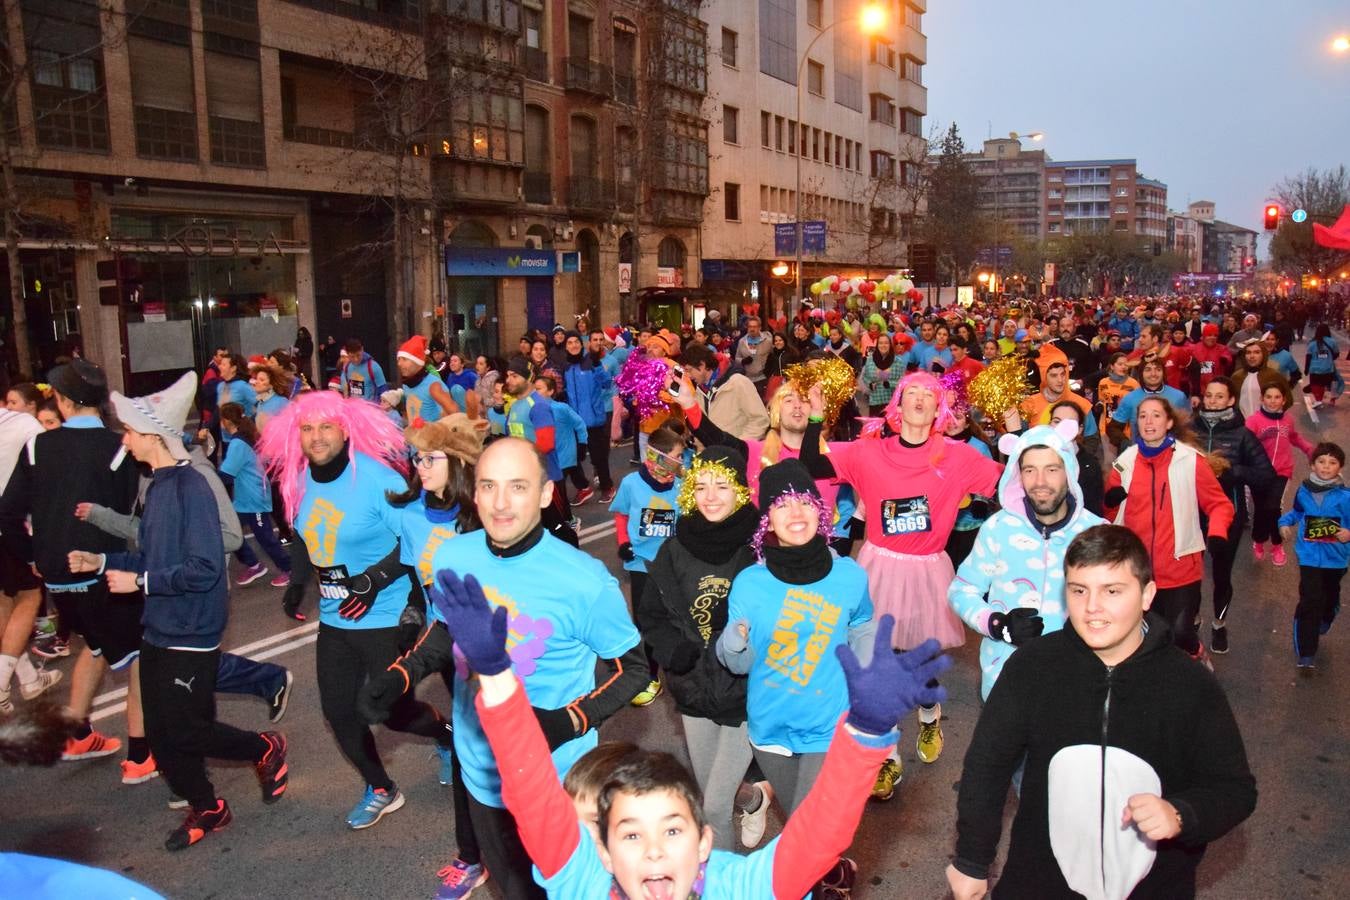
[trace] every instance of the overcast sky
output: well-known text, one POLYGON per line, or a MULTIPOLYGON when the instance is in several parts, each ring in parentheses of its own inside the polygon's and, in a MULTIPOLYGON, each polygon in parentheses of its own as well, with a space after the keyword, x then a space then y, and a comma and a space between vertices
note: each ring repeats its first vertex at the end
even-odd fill
POLYGON ((1054 159, 1137 158, 1141 173, 1168 184, 1168 207, 1179 210, 1195 199, 1214 200, 1217 218, 1260 230, 1262 207, 1277 180, 1308 168, 1350 164, 1350 54, 1334 55, 1329 46, 1335 34, 1350 34, 1350 0, 1140 0, 1106 3, 1095 0, 929 0, 923 25, 927 36, 928 125, 956 121, 969 148, 977 149, 986 137, 1041 130, 1046 136, 1042 145, 1054 159))

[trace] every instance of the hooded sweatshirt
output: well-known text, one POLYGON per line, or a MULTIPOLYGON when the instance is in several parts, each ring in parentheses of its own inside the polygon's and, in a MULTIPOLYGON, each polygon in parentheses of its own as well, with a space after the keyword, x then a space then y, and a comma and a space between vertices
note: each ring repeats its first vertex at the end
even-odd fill
POLYGON ((973 548, 958 570, 947 594, 952 609, 974 630, 985 636, 980 648, 981 696, 987 698, 1005 663, 1017 647, 991 637, 988 625, 990 614, 1021 607, 1036 609, 1044 622, 1044 634, 1061 629, 1065 623, 1063 559, 1069 543, 1082 531, 1106 521, 1084 508, 1074 444, 1049 426, 1037 426, 1014 438, 998 491, 1002 507, 982 525, 973 548), (1062 459, 1068 481, 1068 515, 1061 522, 1048 526, 1029 515, 1020 475, 1020 458, 1027 449, 1038 445, 1052 448, 1062 459))
POLYGON ((1294 460, 1291 447, 1296 447, 1310 456, 1314 446, 1299 433, 1292 416, 1287 410, 1277 415, 1270 414, 1264 407, 1259 407, 1246 418, 1246 426, 1258 439, 1268 455, 1277 475, 1286 478, 1292 476, 1294 460))
POLYGON ((1319 485, 1310 478, 1299 486, 1292 509, 1278 520, 1281 527, 1296 526, 1297 531, 1295 548, 1300 566, 1344 571, 1350 563, 1350 544, 1339 541, 1336 536, 1340 528, 1350 528, 1350 490, 1341 484, 1319 485))
POLYGON ((1098 432, 1096 418, 1091 415, 1092 405, 1087 399, 1075 393, 1066 385, 1064 392, 1053 400, 1049 399, 1044 392, 1048 370, 1055 365, 1065 365, 1067 373, 1071 363, 1063 351, 1052 345, 1043 345, 1039 350, 1035 362, 1039 372, 1042 389, 1033 394, 1024 401, 1020 410, 1024 419, 1032 426, 1049 424, 1051 407, 1062 401, 1073 402, 1079 409, 1084 422, 1084 435, 1089 438, 1098 432))

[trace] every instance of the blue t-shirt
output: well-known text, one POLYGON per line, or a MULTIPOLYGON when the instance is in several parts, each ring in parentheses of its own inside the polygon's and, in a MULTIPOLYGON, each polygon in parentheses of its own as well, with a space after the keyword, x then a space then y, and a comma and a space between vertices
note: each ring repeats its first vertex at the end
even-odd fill
POLYGON ((270 513, 272 509, 270 489, 260 466, 254 449, 244 440, 232 440, 225 448, 224 457, 220 466, 220 472, 233 478, 233 504, 236 511, 245 514, 270 513))
POLYGON ((328 583, 339 577, 354 577, 389 554, 402 531, 401 512, 387 501, 386 492, 403 493, 407 484, 399 473, 365 454, 353 452, 346 470, 330 483, 318 483, 307 470, 304 495, 294 524, 305 543, 320 584, 320 623, 345 629, 367 629, 395 627, 406 604, 410 586, 407 578, 398 579, 378 593, 374 607, 360 619, 352 622, 338 617, 338 610, 346 596, 345 588, 328 583))
POLYGON ((386 383, 385 375, 380 365, 367 354, 363 352, 361 360, 355 362, 350 361, 344 366, 341 376, 341 385, 349 396, 362 398, 373 402, 378 400, 378 393, 386 383))
POLYGON ((648 563, 654 560, 663 541, 674 536, 678 510, 676 502, 682 481, 677 477, 667 489, 659 492, 655 491, 639 472, 632 472, 622 479, 608 511, 626 516, 628 520, 626 540, 632 545, 635 558, 622 564, 625 571, 646 572, 648 563))
MULTIPOLYGON (((256 416, 258 401, 256 392, 246 380, 237 378, 228 382, 222 381, 217 384, 217 410, 226 403, 236 403, 242 407, 244 415, 251 418, 256 416)), ((233 440, 232 436, 222 430, 221 435, 222 443, 227 444, 233 440)))
POLYGON ((410 423, 420 416, 427 423, 436 422, 443 414, 442 406, 436 402, 431 393, 433 385, 440 383, 438 377, 424 372, 422 380, 415 386, 404 383, 403 388, 406 418, 410 423))
POLYGON ((930 342, 917 341, 909 351, 909 360, 916 365, 919 370, 928 371, 937 353, 936 349, 930 342))
MULTIPOLYGON (((457 535, 456 521, 459 510, 458 506, 448 510, 428 510, 425 504, 425 493, 401 509, 400 563, 415 567, 421 584, 430 585, 435 577, 432 562, 435 553, 443 543, 457 535)), ((428 604, 428 615, 435 620, 441 620, 433 605, 428 604)))
POLYGON ((465 368, 456 374, 447 370, 444 376, 444 381, 448 388, 453 389, 457 387, 463 391, 475 389, 479 377, 475 371, 465 368))
MULTIPOLYGON (((1143 400, 1150 396, 1162 396, 1175 411, 1190 414, 1190 401, 1183 392, 1165 383, 1158 392, 1150 392, 1142 387, 1136 388, 1122 398, 1111 417, 1114 421, 1127 424, 1134 427, 1138 407, 1143 400)), ((1089 417, 1088 421, 1092 421, 1093 417, 1089 417)), ((1085 428, 1085 435, 1089 434, 1085 428)))
POLYGON ((260 427, 264 423, 265 419, 278 414, 284 409, 289 399, 274 393, 266 399, 257 401, 256 414, 260 427))
POLYGON ((87 900, 162 900, 162 895, 115 872, 61 860, 16 853, 0 853, 0 884, 6 885, 6 895, 34 900, 66 900, 77 897, 87 900))
MULTIPOLYGON (((719 849, 712 850, 704 871, 704 885, 700 900, 775 900, 773 890, 773 866, 779 838, 775 837, 768 845, 745 856, 719 849)), ((564 866, 550 879, 544 879, 536 866, 533 870, 535 881, 546 890, 549 897, 564 900, 603 900, 612 896, 613 875, 604 868, 589 830, 582 824, 577 848, 564 866)))
MULTIPOLYGON (((506 432, 509 436, 522 438, 534 444, 538 430, 551 427, 556 428, 551 401, 532 390, 528 395, 518 398, 512 403, 507 413, 506 432)), ((556 449, 544 453, 549 480, 557 482, 562 479, 562 471, 559 465, 556 449)))
POLYGON ((584 421, 578 413, 567 404, 554 402, 552 409, 555 420, 555 437, 556 451, 560 468, 565 470, 578 464, 579 445, 588 443, 588 432, 584 421))
MULTIPOLYGON (((442 543, 433 556, 435 571, 450 569, 461 577, 472 574, 479 580, 491 605, 510 610, 508 648, 516 675, 521 678, 532 706, 556 710, 596 690, 595 669, 599 659, 617 659, 641 641, 618 583, 601 562, 545 532, 537 545, 514 557, 498 557, 488 549, 486 532, 479 530, 442 543)), ((496 762, 474 705, 477 683, 473 679, 471 689, 453 691, 454 742, 468 792, 482 804, 504 809, 496 762)), ((560 779, 580 757, 599 743, 596 729, 553 750, 552 757, 560 779)), ((457 677, 462 681, 471 677, 461 658, 456 660, 457 677)))
POLYGON ((749 622, 749 648, 753 660, 748 674, 747 717, 750 742, 759 748, 783 748, 793 753, 826 752, 841 714, 848 709, 847 685, 834 648, 847 643, 849 629, 866 625, 873 613, 865 570, 850 558, 835 558, 829 575, 810 585, 794 585, 778 580, 763 563, 745 569, 734 579, 728 600, 728 628, 743 618, 749 622))

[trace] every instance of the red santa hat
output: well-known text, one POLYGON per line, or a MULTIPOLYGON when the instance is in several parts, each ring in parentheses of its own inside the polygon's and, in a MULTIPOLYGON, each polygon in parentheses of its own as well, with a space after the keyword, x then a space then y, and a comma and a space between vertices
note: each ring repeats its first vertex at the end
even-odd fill
POLYGON ((396 356, 400 358, 407 359, 420 366, 426 366, 428 341, 424 336, 417 335, 410 338, 401 345, 396 356))

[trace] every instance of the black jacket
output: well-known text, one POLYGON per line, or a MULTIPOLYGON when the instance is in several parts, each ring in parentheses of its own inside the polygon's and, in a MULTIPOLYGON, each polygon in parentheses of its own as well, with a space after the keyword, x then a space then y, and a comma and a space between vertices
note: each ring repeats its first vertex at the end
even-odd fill
POLYGON ((1211 424, 1201 415, 1197 414, 1192 422, 1202 449, 1208 454, 1217 453, 1229 463, 1229 467, 1219 478, 1222 487, 1235 508, 1235 528, 1245 521, 1247 511, 1243 487, 1250 487, 1257 495, 1276 483, 1277 476, 1268 454, 1251 430, 1245 427, 1245 418, 1235 404, 1232 418, 1211 424))
MULTIPOLYGON (((1003 808, 1013 773, 1025 755, 1025 773, 1005 865, 992 894, 997 898, 1079 898, 1064 879, 1051 847, 1048 768, 1054 755, 1062 749, 1081 745, 1120 748, 1150 764, 1160 779, 1163 798, 1179 811, 1184 825, 1179 837, 1159 843, 1151 871, 1130 894, 1131 900, 1194 897, 1196 870, 1208 842, 1224 835, 1252 814, 1257 794, 1241 737, 1225 696, 1214 676, 1173 645, 1170 630, 1161 619, 1149 612, 1144 643, 1129 659, 1109 670, 1070 626, 1022 646, 1009 658, 983 709, 967 753, 959 791, 955 866, 970 877, 986 877, 1000 838, 1003 808)), ((1105 817, 1119 822, 1119 811, 1105 817)))
POLYGON ((640 603, 635 610, 635 620, 655 659, 667 673, 667 684, 681 714, 710 719, 721 725, 737 726, 746 720, 747 677, 730 673, 717 659, 715 646, 727 623, 727 600, 735 575, 754 564, 754 556, 749 546, 741 544, 726 562, 714 563, 699 559, 680 539, 678 532, 675 539, 664 542, 650 568, 640 603))
POLYGON ((70 573, 67 554, 76 549, 99 553, 127 550, 127 542, 75 517, 74 508, 81 502, 95 503, 122 514, 131 514, 138 493, 139 475, 134 457, 122 451, 120 435, 104 427, 89 428, 65 426, 35 435, 30 449, 23 449, 0 503, 0 530, 9 549, 21 560, 35 564, 45 583, 59 585, 89 581, 94 576, 70 573), (24 528, 24 518, 31 515, 32 535, 24 528))

